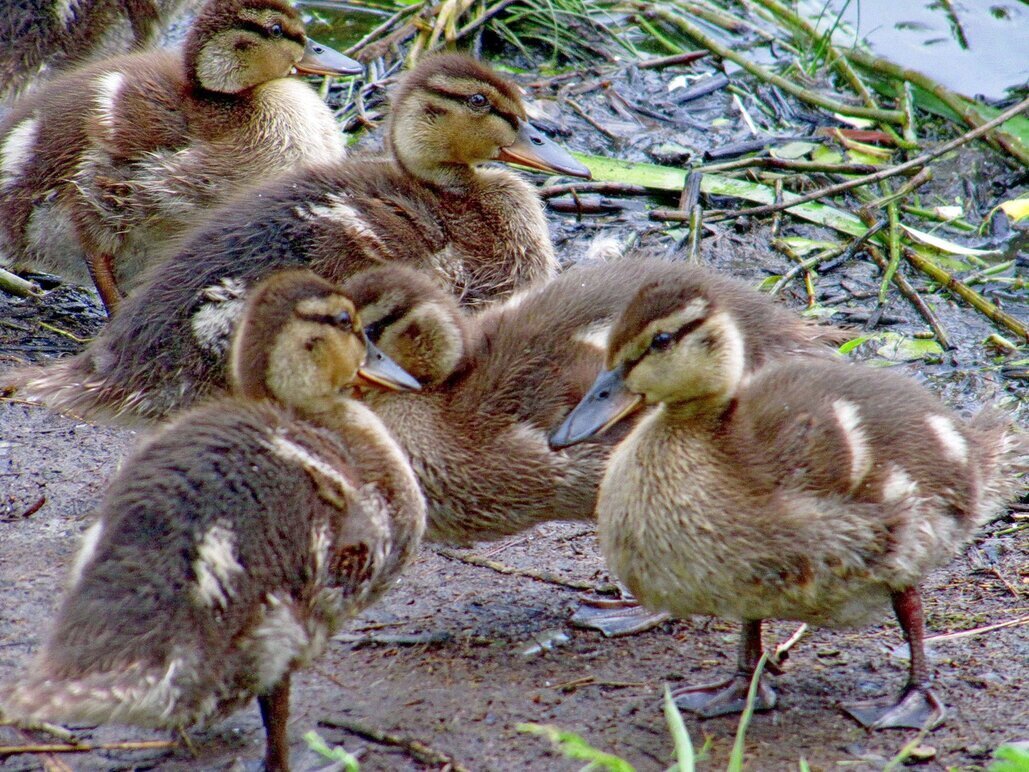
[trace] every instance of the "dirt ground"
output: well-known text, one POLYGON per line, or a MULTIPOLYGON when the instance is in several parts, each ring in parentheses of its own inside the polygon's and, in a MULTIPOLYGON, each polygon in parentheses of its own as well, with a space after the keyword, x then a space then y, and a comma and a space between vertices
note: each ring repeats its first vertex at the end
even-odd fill
MULTIPOLYGON (((294 679, 291 745, 299 769, 316 765, 300 737, 310 729, 356 753, 367 771, 461 767, 472 770, 576 770, 583 764, 554 755, 547 741, 518 731, 521 722, 541 722, 579 733, 600 749, 621 755, 640 770, 664 770, 672 761, 672 744, 659 705, 662 686, 716 680, 734 665, 736 630, 734 623, 703 618, 667 622, 658 629, 615 641, 569 625, 569 613, 591 592, 577 587, 611 588, 590 525, 551 523, 514 539, 445 555, 429 544, 396 588, 333 641, 326 656, 294 679), (507 574, 454 557, 480 556, 515 570, 507 574), (401 746, 370 740, 358 727, 400 738, 401 746), (418 760, 412 741, 437 752, 436 761, 418 760), (525 575, 546 570, 574 587, 525 575)), ((1029 739, 1029 534, 1022 509, 987 527, 974 546, 926 579, 924 596, 930 635, 939 636, 1018 619, 1010 626, 931 642, 928 649, 938 692, 951 711, 948 722, 923 740, 926 770, 983 769, 998 744, 1029 739)), ((14 400, 0 401, 0 684, 23 667, 45 638, 76 543, 118 462, 137 439, 134 432, 97 426, 14 400)), ((755 717, 747 735, 748 770, 794 770, 802 757, 815 769, 880 770, 917 733, 908 731, 866 732, 838 711, 838 702, 894 694, 906 678, 906 655, 897 626, 884 610, 880 626, 854 631, 815 630, 795 650, 778 680, 779 709, 755 717)), ((15 755, 0 760, 0 770, 51 769, 239 769, 261 756, 264 735, 255 705, 216 725, 191 733, 193 750, 97 751, 71 756, 15 755)), ((907 364, 955 407, 1020 403, 1025 421, 1026 381, 1006 377, 981 341, 994 330, 989 323, 942 295, 928 295, 958 346, 935 364, 907 364)), ((0 369, 79 349, 80 345, 39 325, 43 321, 81 336, 94 333, 102 321, 93 296, 63 287, 40 301, 0 297, 0 369)), ((617 143, 567 111, 554 120, 558 135, 575 148, 641 160, 668 139, 701 147, 735 139, 732 126, 706 136, 692 126, 728 110, 727 95, 715 95, 664 123, 636 126, 631 141, 617 143)), ((564 261, 577 260, 593 235, 638 236, 646 247, 669 250, 674 242, 646 219, 643 200, 628 200, 614 215, 582 218, 551 213, 552 229, 564 261)), ((788 269, 787 259, 769 250, 766 226, 727 223, 704 235, 704 260, 754 280, 788 269)), ((819 300, 839 311, 834 322, 860 324, 872 308, 879 270, 857 260, 818 284, 819 300)), ((958 171, 973 179, 983 212, 1017 180, 987 155, 970 150, 942 163, 937 177, 960 187, 958 171)), ((724 768, 736 729, 735 717, 704 721, 685 715, 695 746, 709 745, 703 769, 724 768)), ((121 727, 75 728, 75 737, 87 743, 168 738, 166 734, 121 727)), ((623 85, 653 107, 671 73, 633 73, 623 85)), ((882 321, 907 333, 925 327, 902 298, 896 297, 882 321)), ((596 91, 577 97, 614 134, 629 135, 596 91)), ((45 735, 0 726, 0 746, 53 741, 45 735)), ((986 291, 1024 318, 1029 317, 1028 301, 996 287, 986 291)), ((769 644, 788 638, 795 625, 768 624, 769 644)), ((794 306, 804 303, 802 286, 794 285, 785 298, 794 306)), ((815 237, 817 230, 788 227, 815 237)))

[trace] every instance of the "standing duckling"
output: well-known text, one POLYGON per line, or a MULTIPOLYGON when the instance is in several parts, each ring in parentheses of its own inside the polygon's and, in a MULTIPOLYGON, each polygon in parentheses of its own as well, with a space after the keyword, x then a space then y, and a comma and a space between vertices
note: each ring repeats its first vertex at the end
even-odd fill
POLYGON ((167 249, 171 241, 200 218, 202 209, 221 202, 240 189, 308 162, 333 162, 344 156, 344 143, 330 110, 305 82, 287 77, 294 68, 309 72, 352 74, 362 71, 359 64, 308 39, 298 12, 284 0, 211 0, 200 10, 181 51, 144 52, 107 59, 78 69, 52 81, 17 103, 0 125, 0 264, 43 268, 79 282, 91 277, 110 313, 144 267, 167 249))
MULTIPOLYGON (((601 546, 610 567, 645 606, 677 615, 704 614, 743 620, 737 673, 724 683, 678 689, 677 704, 706 716, 741 711, 761 650, 761 623, 765 618, 788 619, 835 627, 865 624, 891 602, 911 650, 909 681, 898 701, 850 706, 848 711, 866 727, 932 727, 944 718, 944 708, 931 691, 923 644, 924 624, 917 584, 927 571, 945 562, 987 520, 999 514, 1016 487, 1019 467, 1029 466, 1026 443, 990 410, 966 424, 914 382, 891 372, 810 358, 775 361, 748 377, 741 319, 719 296, 684 282, 644 286, 627 306, 608 337, 607 367, 581 403, 551 437, 552 446, 561 448, 596 437, 645 405, 657 405, 614 450, 600 488, 597 508, 601 546)), ((757 710, 772 709, 777 698, 763 680, 757 694, 757 710)))
POLYGON ((22 93, 34 80, 101 55, 111 55, 149 47, 157 35, 180 10, 196 4, 194 0, 78 0, 74 3, 60 0, 19 0, 3 3, 0 25, 0 100, 22 93))
POLYGON ((319 655, 338 626, 386 590, 413 555, 425 526, 425 505, 415 479, 399 447, 369 409, 347 396, 358 381, 396 388, 417 388, 417 383, 372 346, 368 347, 352 302, 326 281, 304 270, 276 275, 254 289, 233 343, 232 395, 183 415, 140 448, 114 479, 72 571, 71 585, 45 647, 27 677, 6 694, 3 710, 13 718, 129 723, 178 729, 230 713, 257 695, 267 735, 267 767, 276 771, 288 768, 287 721, 291 672, 319 655))
POLYGON ((405 77, 395 97, 388 133, 392 155, 373 160, 354 160, 311 168, 252 191, 216 212, 124 302, 124 306, 83 354, 15 380, 32 380, 24 395, 79 414, 126 421, 158 419, 189 404, 197 396, 225 382, 225 351, 249 285, 279 268, 305 266, 336 282, 366 268, 392 261, 426 268, 467 303, 505 296, 521 286, 556 275, 557 265, 540 199, 531 185, 508 169, 479 167, 488 160, 508 160, 553 171, 588 176, 588 170, 528 124, 517 87, 483 64, 465 55, 449 54, 427 58, 405 77))

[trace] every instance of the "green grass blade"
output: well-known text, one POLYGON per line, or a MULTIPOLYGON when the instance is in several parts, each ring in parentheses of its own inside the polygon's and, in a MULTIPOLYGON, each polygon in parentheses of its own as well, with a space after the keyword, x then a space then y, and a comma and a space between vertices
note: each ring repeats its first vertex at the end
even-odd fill
POLYGON ((673 739, 678 772, 695 772, 695 755, 691 739, 682 717, 672 697, 669 687, 665 683, 663 709, 673 739))
POLYGON ((768 660, 768 651, 762 653, 762 655, 756 667, 749 686, 746 705, 739 722, 734 743, 727 768, 727 772, 742 772, 744 756, 746 731, 753 716, 757 692, 761 676, 768 660))

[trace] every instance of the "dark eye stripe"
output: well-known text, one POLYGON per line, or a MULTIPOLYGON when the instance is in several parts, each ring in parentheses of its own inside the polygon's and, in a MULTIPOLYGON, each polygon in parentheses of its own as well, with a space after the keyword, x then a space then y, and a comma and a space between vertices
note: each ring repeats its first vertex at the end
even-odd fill
POLYGON ((385 329, 400 320, 405 315, 403 309, 394 309, 382 318, 365 326, 365 332, 367 336, 373 343, 377 343, 385 329))
MULTIPOLYGON (((673 334, 672 342, 668 347, 662 350, 666 350, 686 336, 700 327, 706 321, 706 317, 699 317, 688 322, 678 329, 673 334)), ((624 363, 626 375, 645 357, 652 351, 648 343, 647 348, 638 356, 624 363)))
MULTIPOLYGON (((339 315, 321 314, 314 314, 300 313, 297 317, 305 321, 309 321, 314 323, 337 327, 341 327, 341 320, 339 315)), ((345 328, 352 328, 352 316, 348 312, 347 317, 348 323, 345 328)))
MULTIPOLYGON (((428 91, 436 95, 451 101, 458 102, 464 104, 471 95, 443 88, 438 86, 426 87, 428 91)), ((497 116, 509 123, 513 129, 518 130, 521 118, 516 114, 499 110, 490 99, 489 113, 497 116)))

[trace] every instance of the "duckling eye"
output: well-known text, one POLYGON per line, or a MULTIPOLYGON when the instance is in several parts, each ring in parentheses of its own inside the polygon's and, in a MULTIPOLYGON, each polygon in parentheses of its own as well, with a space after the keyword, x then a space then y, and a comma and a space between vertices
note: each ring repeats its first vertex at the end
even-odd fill
POLYGON ((281 38, 283 35, 283 27, 279 24, 274 24, 268 29, 269 35, 273 38, 281 38))
POLYGON ((332 317, 332 324, 344 330, 348 330, 352 329, 352 319, 350 314, 346 311, 342 311, 332 317))
POLYGON ((650 349, 654 351, 662 351, 668 349, 674 341, 674 336, 668 332, 661 332, 654 335, 650 344, 650 349))
POLYGON ((484 94, 476 93, 467 98, 467 104, 474 109, 479 110, 485 109, 490 104, 488 99, 484 94))

